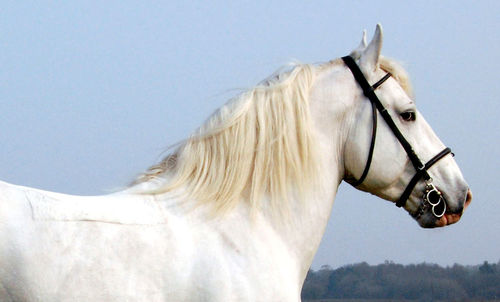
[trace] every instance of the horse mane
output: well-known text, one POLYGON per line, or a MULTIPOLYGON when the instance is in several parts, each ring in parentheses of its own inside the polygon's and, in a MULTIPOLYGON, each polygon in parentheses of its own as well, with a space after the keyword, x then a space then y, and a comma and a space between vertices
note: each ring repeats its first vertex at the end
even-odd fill
POLYGON ((144 193, 159 194, 170 192, 181 193, 187 198, 193 199, 199 204, 211 204, 217 213, 226 212, 243 200, 248 200, 252 209, 263 207, 262 200, 269 200, 271 208, 280 209, 293 192, 300 197, 305 195, 312 187, 315 181, 318 156, 315 155, 315 141, 312 135, 308 99, 314 76, 315 66, 298 64, 289 71, 273 75, 265 81, 228 102, 211 115, 205 123, 186 140, 181 143, 176 150, 138 177, 134 184, 147 182, 155 184, 153 189, 149 189, 144 193))
MULTIPOLYGON (((300 198, 313 191, 313 187, 317 182, 318 157, 315 153, 316 143, 312 133, 308 98, 316 69, 344 63, 339 59, 324 65, 297 64, 289 71, 275 74, 258 85, 226 103, 210 116, 204 124, 187 139, 180 143, 176 150, 138 177, 133 184, 152 183, 143 193, 149 194, 178 193, 201 204, 211 204, 216 213, 223 213, 234 208, 238 203, 247 200, 252 210, 266 206, 284 213, 291 193, 300 198), (270 204, 262 205, 263 200, 267 200, 270 204)), ((380 68, 391 73, 408 95, 412 96, 412 89, 406 72, 399 64, 389 58, 380 57, 380 68)))

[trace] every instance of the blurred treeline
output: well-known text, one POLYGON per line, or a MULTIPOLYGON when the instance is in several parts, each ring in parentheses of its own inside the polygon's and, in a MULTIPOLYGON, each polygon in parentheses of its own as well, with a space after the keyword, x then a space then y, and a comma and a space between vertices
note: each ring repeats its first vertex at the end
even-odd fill
POLYGON ((404 265, 386 261, 385 263, 373 266, 363 262, 334 269, 328 266, 324 266, 318 271, 309 270, 302 292, 302 300, 329 299, 352 299, 373 300, 377 299, 396 300, 443 301, 479 301, 500 299, 500 262, 493 264, 485 261, 482 265, 470 266, 456 265, 445 267, 428 263, 404 265))

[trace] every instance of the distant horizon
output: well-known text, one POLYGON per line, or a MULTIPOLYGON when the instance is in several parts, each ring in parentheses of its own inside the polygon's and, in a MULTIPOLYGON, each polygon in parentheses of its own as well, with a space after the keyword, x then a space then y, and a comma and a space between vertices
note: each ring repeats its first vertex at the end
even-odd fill
POLYGON ((442 267, 434 264, 426 263, 405 266, 389 262, 375 266, 371 266, 363 263, 350 266, 345 266, 334 270, 326 268, 318 271, 309 271, 301 293, 303 301, 313 301, 319 299, 323 301, 340 301, 331 299, 363 299, 363 301, 377 299, 385 299, 389 301, 490 301, 500 299, 500 263, 489 264, 488 262, 474 266, 463 266, 458 264, 448 267, 442 267))
POLYGON ((341 268, 363 264, 367 264, 369 266, 377 266, 387 264, 392 264, 406 266, 430 265, 436 265, 442 268, 449 268, 457 265, 465 267, 477 267, 486 264, 493 264, 500 265, 500 259, 496 262, 492 262, 485 260, 478 264, 468 264, 456 263, 449 265, 444 265, 437 263, 430 262, 408 263, 398 263, 390 260, 386 260, 383 262, 375 264, 369 263, 365 261, 360 261, 360 262, 344 264, 337 267, 333 267, 327 264, 322 265, 316 269, 310 268, 310 270, 319 271, 325 269, 336 270, 341 268))

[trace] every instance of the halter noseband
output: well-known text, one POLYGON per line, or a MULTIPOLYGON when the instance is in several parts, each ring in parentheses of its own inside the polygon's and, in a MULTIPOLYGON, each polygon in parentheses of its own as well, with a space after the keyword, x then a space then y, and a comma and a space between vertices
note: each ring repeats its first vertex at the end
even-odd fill
POLYGON ((427 163, 423 164, 408 141, 404 137, 391 117, 389 113, 375 94, 375 90, 387 80, 392 75, 388 73, 373 85, 370 85, 357 64, 351 56, 346 56, 341 58, 351 71, 354 77, 361 88, 364 94, 371 101, 373 119, 371 143, 365 168, 360 178, 352 183, 353 186, 359 186, 365 179, 369 171, 373 155, 375 143, 377 127, 377 109, 406 152, 416 171, 416 173, 410 181, 400 197, 396 203, 396 206, 400 207, 404 206, 411 193, 419 180, 423 178, 426 182, 425 191, 423 197, 423 201, 416 212, 410 214, 417 219, 430 207, 432 207, 432 212, 435 217, 440 218, 446 213, 446 203, 442 194, 432 183, 432 179, 427 170, 433 165, 448 154, 453 154, 450 148, 446 148, 430 159, 427 163))

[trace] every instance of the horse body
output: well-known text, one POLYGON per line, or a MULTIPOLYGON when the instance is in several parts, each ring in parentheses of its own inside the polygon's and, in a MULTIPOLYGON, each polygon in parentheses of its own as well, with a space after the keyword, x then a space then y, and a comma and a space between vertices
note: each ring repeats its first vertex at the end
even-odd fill
MULTIPOLYGON (((292 249, 292 244, 312 248, 319 245, 320 234, 315 234, 316 242, 292 242, 299 239, 296 234, 291 238, 282 238, 283 226, 273 226, 265 216, 259 215, 251 218, 243 205, 222 219, 208 219, 204 209, 187 211, 174 205, 176 200, 147 200, 142 196, 123 192, 105 196, 88 197, 74 196, 48 192, 2 183, 0 187, 0 235, 3 242, 0 248, 0 278, 4 292, 0 291, 2 298, 9 297, 13 301, 257 301, 262 299, 268 301, 297 301, 300 296, 300 289, 308 267, 297 261, 298 249, 292 249), (147 207, 147 201, 160 205, 161 218, 144 216, 138 221, 130 221, 129 209, 118 208, 113 212, 102 210, 115 200, 126 200, 132 210, 147 207), (60 203, 80 207, 85 211, 58 216, 52 212, 45 213, 36 206, 52 206, 52 210, 61 207, 60 203), (101 204, 101 208, 84 206, 93 203, 101 204)), ((311 261, 313 253, 309 251, 311 261)))
MULTIPOLYGON (((0 183, 0 298, 10 301, 299 301, 302 285, 326 227, 340 181, 358 177, 362 173, 370 140, 370 107, 346 66, 337 60, 314 68, 313 77, 309 77, 309 69, 295 69, 283 79, 273 78, 276 83, 262 86, 247 94, 249 102, 238 100, 222 108, 200 133, 183 145, 177 152, 149 171, 142 181, 124 191, 109 195, 90 197, 73 196, 0 183), (302 82, 299 74, 303 72, 310 81, 302 82), (300 187, 312 177, 310 187, 300 187)), ((381 124, 370 170, 360 189, 395 202, 415 170, 386 125, 381 124)), ((447 213, 437 218, 427 209, 416 220, 423 227, 443 226, 458 221, 472 195, 452 157, 446 157, 428 171, 447 200, 447 213)), ((397 120, 398 125, 424 160, 429 158, 444 146, 420 115, 416 121, 397 120)), ((416 110, 402 79, 396 73, 378 91, 393 116, 416 110)), ((379 29, 369 46, 364 44, 352 53, 370 81, 381 77, 389 66, 380 59, 381 33, 379 29)), ((426 185, 419 182, 404 208, 414 213, 421 203, 421 192, 426 185)))

